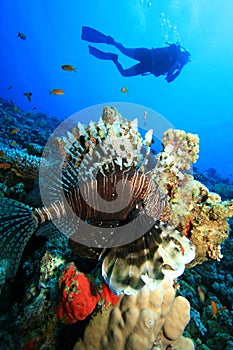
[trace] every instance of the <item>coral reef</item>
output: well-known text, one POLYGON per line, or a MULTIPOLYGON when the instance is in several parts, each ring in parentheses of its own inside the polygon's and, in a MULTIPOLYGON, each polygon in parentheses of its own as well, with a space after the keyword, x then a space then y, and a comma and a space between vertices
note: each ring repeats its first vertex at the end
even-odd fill
POLYGON ((222 202, 221 198, 218 194, 211 192, 201 183, 194 179, 194 176, 183 171, 190 169, 190 162, 195 162, 198 158, 198 137, 195 135, 187 134, 183 131, 177 130, 169 130, 165 132, 162 142, 165 149, 158 155, 158 162, 154 170, 154 176, 155 180, 167 195, 171 209, 170 213, 166 218, 170 226, 175 228, 189 238, 195 246, 196 250, 196 256, 189 266, 202 263, 210 258, 218 260, 222 258, 220 244, 225 241, 229 233, 229 227, 227 219, 233 216, 233 200, 222 202))
POLYGON ((14 145, 23 149, 27 148, 29 144, 36 144, 41 146, 45 145, 49 137, 54 130, 60 123, 59 119, 54 116, 48 117, 45 113, 33 110, 32 112, 26 113, 18 108, 12 101, 7 101, 0 98, 0 113, 1 119, 0 140, 6 145, 10 146, 13 141, 14 145), (16 131, 18 132, 12 132, 12 130, 16 131))
MULTIPOLYGON (((98 165, 107 164, 110 170, 115 161, 114 169, 120 173, 127 166, 138 166, 143 174, 148 171, 153 182, 153 190, 145 190, 140 198, 147 199, 146 211, 157 211, 151 205, 153 199, 161 205, 158 209, 153 232, 143 236, 143 251, 127 246, 114 255, 114 249, 107 250, 100 256, 103 261, 89 258, 90 250, 81 255, 81 247, 77 246, 78 257, 68 246, 68 238, 53 227, 52 222, 41 225, 36 235, 32 233, 22 257, 18 274, 7 275, 9 260, 0 260, 1 317, 0 348, 4 349, 93 350, 104 349, 135 350, 194 349, 194 344, 198 350, 210 349, 231 350, 233 342, 232 325, 233 313, 232 238, 229 234, 233 212, 233 202, 230 198, 233 184, 219 178, 214 170, 210 170, 207 176, 191 169, 191 164, 198 159, 198 137, 180 130, 167 130, 163 139, 163 149, 156 157, 150 152, 151 130, 143 140, 135 123, 121 117, 114 107, 105 107, 101 121, 84 126, 80 124, 69 134, 57 140, 58 150, 77 166, 82 163, 77 146, 79 140, 86 153, 92 155, 98 142, 111 150, 110 154, 103 153, 98 165), (116 295, 103 280, 101 266, 105 268, 106 283, 111 280, 113 270, 117 271, 114 278, 124 279, 124 292, 128 292, 127 285, 131 284, 130 294, 134 288, 135 295, 116 295), (204 292, 201 300, 198 292, 200 285, 204 292), (132 281, 124 277, 133 273, 132 281), (211 306, 214 301, 216 308, 215 315, 211 306), (194 245, 196 253, 194 259, 194 245)), ((52 126, 57 123, 40 114, 27 116, 22 112, 15 109, 13 104, 0 100, 0 112, 4 122, 3 129, 0 133, 0 162, 9 166, 0 168, 0 182, 1 196, 17 199, 27 204, 40 202, 37 184, 37 172, 41 159, 41 152, 52 126), (35 122, 35 130, 28 132, 35 122), (14 134, 13 129, 20 130, 14 134)), ((5 214, 12 218, 14 204, 12 200, 9 213, 9 205, 5 207, 5 214)), ((9 240, 21 233, 17 227, 12 235, 10 229, 15 226, 11 223, 7 229, 11 234, 9 240)), ((22 214, 20 208, 29 216, 23 204, 19 204, 15 218, 22 214)), ((139 202, 134 215, 144 212, 139 202)), ((94 258, 99 258, 97 252, 94 258)))
MULTIPOLYGON (((0 231, 3 237, 0 248, 1 256, 9 260, 9 269, 8 274, 13 276, 16 271, 25 246, 35 230, 46 222, 60 222, 60 229, 65 235, 69 235, 70 247, 84 257, 103 255, 102 275, 105 281, 116 294, 134 294, 146 284, 154 288, 162 279, 164 274, 172 274, 176 277, 183 273, 184 268, 194 257, 194 248, 191 242, 185 237, 173 230, 167 230, 166 226, 157 222, 163 222, 169 210, 167 198, 153 179, 154 170, 147 170, 149 156, 155 160, 155 155, 150 155, 150 146, 152 142, 152 130, 148 131, 143 139, 139 132, 136 120, 130 121, 122 117, 115 108, 106 106, 97 123, 91 122, 87 126, 80 123, 62 138, 52 137, 52 149, 47 146, 40 170, 40 191, 45 194, 45 206, 38 208, 32 208, 5 198, 0 203, 0 231), (60 168, 50 169, 58 159, 54 154, 54 141, 57 145, 62 156, 60 177, 58 173, 60 168), (12 226, 12 221, 22 218, 16 233, 16 227, 12 226), (108 247, 112 247, 106 256, 101 253, 108 247), (46 189, 42 186, 46 182, 46 189), (44 169, 44 179, 42 174, 44 169)), ((177 135, 177 140, 171 142, 179 144, 179 130, 171 135, 177 135)), ((192 153, 188 154, 186 163, 193 159, 192 153)), ((179 169, 188 168, 183 163, 179 169)), ((181 143, 186 153, 186 144, 181 143)), ((183 132, 185 138, 189 140, 183 132)))
POLYGON ((184 216, 186 227, 182 227, 183 223, 182 220, 179 227, 181 232, 188 235, 196 248, 197 246, 195 261, 191 263, 191 266, 202 263, 210 258, 218 260, 222 259, 221 248, 221 243, 226 240, 229 234, 229 226, 227 220, 228 218, 232 217, 233 211, 233 201, 222 202, 219 196, 214 193, 206 192, 206 198, 205 202, 198 204, 188 213, 184 216), (189 223, 189 227, 187 229, 187 222, 189 223))
MULTIPOLYGON (((3 160, 9 164, 9 168, 5 169, 4 174, 0 174, 0 181, 3 181, 6 176, 6 171, 13 173, 11 179, 14 175, 22 181, 26 182, 30 182, 30 180, 35 180, 36 177, 38 177, 38 172, 40 164, 41 158, 37 156, 28 154, 27 150, 22 150, 18 148, 10 148, 0 143, 0 150, 4 153, 4 157, 0 155, 0 160, 3 161, 3 160)), ((7 183, 13 183, 16 181, 13 179, 10 180, 10 176, 7 176, 7 183)))
POLYGON ((211 260, 205 262, 190 269, 186 269, 184 273, 179 279, 180 288, 178 289, 177 293, 187 298, 191 303, 190 321, 186 329, 185 334, 195 340, 197 350, 208 349, 214 349, 216 344, 218 344, 218 349, 224 350, 226 349, 230 350, 233 339, 232 324, 233 326, 233 312, 232 308, 233 296, 233 292, 232 283, 233 279, 232 272, 232 245, 233 247, 232 235, 230 235, 226 241, 222 244, 222 251, 223 257, 221 261, 211 260), (213 300, 216 304, 217 308, 216 316, 214 316, 211 304, 213 300), (198 290, 200 286, 203 290, 204 297, 201 301, 200 295, 198 290))
POLYGON ((189 303, 184 297, 175 297, 175 291, 171 283, 165 278, 159 287, 153 292, 146 286, 135 296, 123 296, 115 307, 104 310, 93 318, 86 328, 83 340, 79 340, 72 350, 100 350, 110 349, 126 350, 156 349, 160 348, 152 346, 159 339, 161 346, 168 346, 169 344, 175 349, 191 350, 194 349, 192 341, 182 336, 183 331, 189 320, 189 303))
POLYGON ((215 168, 211 168, 207 169, 208 170, 204 172, 199 171, 197 167, 194 167, 193 170, 195 178, 195 179, 204 184, 209 190, 209 191, 218 193, 221 197, 222 200, 228 200, 233 198, 233 184, 232 179, 228 178, 222 178, 222 177, 215 168))
MULTIPOLYGON (((2 326, 3 333, 0 334, 0 342, 2 345, 2 349, 8 349, 8 344, 13 343, 9 349, 39 349, 44 346, 46 346, 51 349, 55 349, 57 342, 56 338, 59 327, 55 311, 59 288, 58 279, 64 266, 64 255, 59 254, 59 250, 54 251, 51 247, 48 246, 41 258, 41 252, 39 255, 41 259, 35 259, 36 256, 24 266, 23 270, 31 276, 30 281, 22 272, 23 283, 27 281, 24 287, 24 292, 21 304, 15 303, 13 310, 9 310, 4 316, 5 323, 2 326), (10 322, 5 321, 7 316, 10 322), (12 334, 13 336, 8 336, 12 334)), ((19 289, 17 292, 20 293, 19 289)))
MULTIPOLYGON (((35 181, 38 177, 38 173, 42 152, 48 138, 59 123, 58 119, 54 117, 49 118, 46 114, 39 112, 26 113, 20 110, 13 102, 0 99, 0 116, 1 120, 0 137, 0 164, 4 164, 0 169, 0 185, 2 190, 0 194, 10 198, 25 202, 34 202, 28 198, 29 194, 34 189, 35 181)), ((32 196, 37 197, 33 194, 32 196)))
POLYGON ((79 320, 84 320, 87 316, 91 314, 95 308, 100 298, 100 296, 97 290, 94 286, 94 284, 90 285, 88 278, 82 273, 78 272, 74 264, 70 264, 63 272, 59 282, 62 290, 62 296, 60 301, 57 307, 57 316, 62 322, 67 324, 75 322, 79 320))

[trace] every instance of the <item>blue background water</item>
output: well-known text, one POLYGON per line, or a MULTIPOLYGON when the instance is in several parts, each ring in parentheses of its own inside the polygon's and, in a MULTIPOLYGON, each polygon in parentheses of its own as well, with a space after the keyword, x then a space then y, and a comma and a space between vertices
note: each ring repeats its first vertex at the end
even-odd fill
MULTIPOLYGON (((78 111, 89 106, 110 101, 116 101, 140 104, 157 111, 176 127, 192 133, 198 133, 200 137, 200 158, 197 164, 202 170, 214 166, 223 176, 233 176, 233 136, 233 70, 232 66, 233 58, 233 11, 232 0, 153 0, 149 1, 135 0, 121 1, 92 0, 79 1, 39 0, 35 1, 23 0, 2 0, 0 11, 0 68, 1 74, 0 97, 13 101, 18 107, 31 112, 34 107, 43 112, 65 118, 78 111), (180 76, 173 82, 169 84, 162 77, 156 78, 152 76, 122 77, 111 62, 99 60, 88 54, 87 42, 80 40, 82 25, 91 26, 113 37, 128 47, 159 47, 164 45, 165 41, 173 42, 180 41, 191 53, 192 62, 185 66, 180 76), (70 64, 77 68, 77 72, 65 72, 60 67, 64 64, 70 64), (49 90, 54 88, 64 89, 65 94, 61 96, 50 95, 49 90), (23 41, 16 36, 20 30, 28 37, 23 41), (23 92, 32 92, 32 101, 29 103, 23 92), (121 89, 124 85, 129 90, 129 94, 122 94, 121 89)), ((127 67, 136 62, 119 54, 120 61, 127 67)), ((95 44, 99 49, 117 52, 114 48, 101 44, 95 44)), ((148 114, 148 125, 156 128, 155 120, 148 114)))

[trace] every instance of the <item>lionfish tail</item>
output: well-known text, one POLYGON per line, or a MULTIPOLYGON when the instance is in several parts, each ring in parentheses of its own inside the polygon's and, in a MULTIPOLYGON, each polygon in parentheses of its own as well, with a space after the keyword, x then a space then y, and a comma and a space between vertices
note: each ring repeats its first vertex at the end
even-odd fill
POLYGON ((4 197, 0 199, 0 254, 1 260, 7 261, 6 272, 6 277, 11 278, 15 276, 17 272, 21 257, 25 247, 30 238, 36 229, 38 225, 35 217, 32 208, 19 202, 4 197))

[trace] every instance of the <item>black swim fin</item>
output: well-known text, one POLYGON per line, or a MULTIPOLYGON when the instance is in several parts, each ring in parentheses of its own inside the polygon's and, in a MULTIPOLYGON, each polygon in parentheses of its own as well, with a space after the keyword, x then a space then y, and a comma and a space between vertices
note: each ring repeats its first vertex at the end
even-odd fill
POLYGON ((89 53, 96 57, 100 59, 107 60, 117 61, 118 59, 118 55, 113 53, 105 52, 102 51, 97 49, 96 48, 92 46, 88 46, 89 48, 89 53))
POLYGON ((114 40, 113 38, 104 34, 97 30, 90 27, 84 26, 82 28, 82 32, 81 39, 84 40, 95 43, 100 43, 113 44, 114 40))

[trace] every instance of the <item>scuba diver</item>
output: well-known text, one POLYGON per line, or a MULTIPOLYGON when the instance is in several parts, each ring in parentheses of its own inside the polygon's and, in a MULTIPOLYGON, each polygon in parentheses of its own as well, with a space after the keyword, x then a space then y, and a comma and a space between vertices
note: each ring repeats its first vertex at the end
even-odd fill
POLYGON ((179 44, 172 44, 166 43, 168 46, 160 48, 151 49, 145 48, 125 48, 122 44, 115 41, 113 37, 105 35, 97 30, 83 25, 81 39, 91 42, 98 43, 106 43, 115 47, 126 56, 139 61, 140 62, 129 68, 125 69, 118 60, 118 55, 113 53, 100 51, 94 47, 89 45, 89 53, 100 59, 113 61, 121 75, 127 77, 139 75, 145 75, 152 74, 157 77, 162 75, 166 75, 165 79, 168 83, 173 81, 180 73, 182 69, 190 60, 190 53, 179 44))

